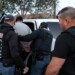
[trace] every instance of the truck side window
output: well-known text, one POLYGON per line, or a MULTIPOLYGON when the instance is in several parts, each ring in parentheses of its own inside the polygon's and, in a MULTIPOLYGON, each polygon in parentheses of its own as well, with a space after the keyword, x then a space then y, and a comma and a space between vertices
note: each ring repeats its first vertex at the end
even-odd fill
POLYGON ((60 27, 58 22, 47 22, 48 26, 49 24, 50 32, 52 33, 54 38, 58 38, 57 37, 61 32, 62 31, 60 27))

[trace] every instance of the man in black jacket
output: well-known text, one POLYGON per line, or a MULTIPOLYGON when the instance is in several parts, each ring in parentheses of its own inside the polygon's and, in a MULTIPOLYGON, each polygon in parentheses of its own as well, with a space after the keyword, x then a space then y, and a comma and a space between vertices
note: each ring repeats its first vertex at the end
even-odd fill
POLYGON ((23 69, 23 73, 25 73, 26 67, 25 69, 25 64, 23 62, 22 58, 20 57, 18 45, 18 38, 15 32, 14 31, 13 27, 15 20, 13 16, 11 15, 6 15, 4 18, 4 22, 0 27, 0 71, 2 75, 14 75, 14 69, 15 71, 14 66, 15 64, 19 67, 23 69))
POLYGON ((34 31, 30 34, 25 36, 26 37, 23 36, 18 38, 23 41, 33 41, 31 45, 32 55, 32 64, 33 62, 31 69, 31 75, 41 75, 43 71, 43 68, 49 63, 50 59, 50 52, 51 48, 52 38, 53 37, 49 30, 47 23, 43 22, 42 22, 39 28, 40 29, 38 29, 34 31))

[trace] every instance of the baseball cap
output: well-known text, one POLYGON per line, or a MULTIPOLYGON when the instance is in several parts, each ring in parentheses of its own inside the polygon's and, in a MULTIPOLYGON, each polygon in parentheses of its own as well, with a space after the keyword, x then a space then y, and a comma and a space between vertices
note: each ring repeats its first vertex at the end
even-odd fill
POLYGON ((14 16, 12 15, 5 15, 4 20, 14 20, 14 16))

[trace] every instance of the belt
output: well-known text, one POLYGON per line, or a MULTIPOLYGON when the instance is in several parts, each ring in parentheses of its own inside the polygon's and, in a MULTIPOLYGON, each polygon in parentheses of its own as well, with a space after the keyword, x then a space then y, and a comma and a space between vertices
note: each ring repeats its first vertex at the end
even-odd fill
POLYGON ((50 50, 49 52, 45 52, 37 54, 36 57, 37 60, 44 60, 42 59, 46 56, 52 55, 51 54, 50 50))
POLYGON ((38 54, 41 56, 45 56, 50 55, 53 53, 49 51, 46 51, 38 54))

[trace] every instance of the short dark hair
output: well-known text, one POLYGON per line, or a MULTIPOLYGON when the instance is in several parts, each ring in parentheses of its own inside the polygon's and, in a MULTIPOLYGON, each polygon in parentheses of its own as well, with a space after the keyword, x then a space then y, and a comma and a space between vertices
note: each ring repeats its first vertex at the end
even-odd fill
POLYGON ((39 28, 48 28, 48 24, 45 22, 43 22, 41 23, 39 28))
POLYGON ((16 21, 23 21, 23 17, 21 16, 17 16, 16 19, 16 21))
POLYGON ((75 8, 73 7, 66 7, 64 8, 58 12, 57 17, 57 19, 60 14, 61 14, 63 18, 68 17, 72 19, 75 19, 75 8))

